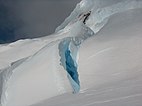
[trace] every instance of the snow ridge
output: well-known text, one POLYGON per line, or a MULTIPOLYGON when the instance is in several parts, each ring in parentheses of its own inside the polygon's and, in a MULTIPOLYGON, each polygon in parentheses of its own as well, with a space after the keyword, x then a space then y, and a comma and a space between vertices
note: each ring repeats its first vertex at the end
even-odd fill
POLYGON ((6 103, 8 95, 7 93, 8 81, 13 73, 14 73, 13 70, 24 62, 27 58, 22 58, 24 59, 21 59, 15 62, 11 63, 11 66, 3 70, 1 74, 2 74, 2 78, 3 82, 1 88, 2 86, 1 91, 2 89, 1 99, 0 97, 2 106, 4 106, 5 102, 6 103))
POLYGON ((94 31, 95 34, 100 31, 107 22, 110 16, 115 15, 113 14, 124 12, 129 10, 134 9, 142 8, 142 1, 132 0, 123 0, 120 2, 118 2, 107 0, 108 4, 106 3, 108 5, 103 4, 103 1, 105 4, 105 1, 103 0, 83 0, 78 4, 77 4, 76 8, 74 10, 70 15, 70 16, 66 18, 64 22, 59 26, 56 28, 55 32, 61 31, 62 30, 66 30, 66 27, 69 26, 70 26, 70 24, 74 23, 78 21, 79 21, 79 15, 87 13, 89 11, 91 11, 91 14, 89 18, 86 23, 87 26, 94 31), (111 2, 114 2, 114 4, 110 6, 111 2), (108 2, 110 1, 110 3, 108 2))
MULTIPOLYGON (((15 80, 20 73, 21 76, 21 73, 26 75, 22 78, 24 79, 21 78, 21 82, 25 83, 30 81, 24 80, 34 73, 36 73, 35 77, 35 79, 37 79, 39 74, 43 73, 47 74, 49 78, 50 76, 49 74, 53 75, 55 78, 52 77, 48 79, 46 79, 49 83, 51 87, 47 86, 54 92, 51 92, 50 96, 46 97, 46 94, 45 96, 46 98, 51 97, 55 96, 62 92, 66 92, 64 88, 66 83, 62 78, 62 77, 66 78, 64 72, 68 78, 69 82, 72 87, 73 91, 73 93, 78 93, 81 87, 80 82, 81 84, 80 76, 78 70, 78 52, 79 48, 83 41, 99 32, 107 23, 110 17, 111 16, 117 13, 123 12, 132 9, 142 8, 142 2, 134 0, 125 0, 111 6, 108 5, 104 7, 101 7, 101 4, 97 6, 96 5, 100 3, 99 0, 82 0, 71 14, 56 30, 56 32, 61 31, 65 32, 67 34, 64 38, 56 39, 56 40, 49 43, 44 47, 36 53, 31 56, 31 59, 29 59, 28 63, 23 64, 23 63, 26 59, 15 62, 12 66, 5 70, 3 75, 4 77, 3 89, 2 93, 1 102, 2 106, 4 106, 8 103, 7 96, 9 96, 6 87, 11 83, 11 85, 16 82, 10 82, 9 81, 11 80, 11 76, 15 71, 19 72, 15 78, 15 80), (87 14, 85 13, 91 10, 91 14, 86 22, 86 24, 83 24, 83 20, 82 20, 78 17, 82 14, 87 14), (33 67, 30 65, 34 65, 37 64, 39 59, 43 66, 39 68, 38 66, 35 68, 38 68, 36 72, 33 71, 33 67), (18 71, 24 69, 27 68, 27 69, 24 73, 18 71), (48 66, 43 63, 47 62, 50 58, 50 60, 48 64, 48 66), (50 72, 46 69, 50 68, 50 72), (58 67, 54 67, 53 65, 54 64, 58 67), (61 65, 58 65, 60 61, 61 65), (56 56, 56 58, 52 58, 56 56), (43 72, 39 72, 39 70, 41 71, 43 72), (50 82, 49 79, 52 80, 50 82)), ((36 95, 37 97, 34 102, 40 98, 41 97, 36 95)), ((30 105, 31 101, 26 99, 25 99, 25 101, 27 100, 30 105)), ((19 83, 13 86, 16 88, 18 84, 20 83, 18 82, 16 83, 19 83)), ((12 100, 12 103, 16 103, 16 101, 17 97, 14 102, 12 100)), ((69 91, 67 86, 67 92, 69 91)), ((9 88, 9 92, 12 94, 11 92, 9 88)), ((7 105, 5 106, 10 106, 11 104, 7 105)), ((33 91, 32 90, 32 86, 30 90, 33 91)), ((21 102, 25 103, 23 100, 21 102)), ((44 84, 42 85, 40 86, 44 86, 44 84)), ((37 87, 36 83, 35 86, 37 87)))

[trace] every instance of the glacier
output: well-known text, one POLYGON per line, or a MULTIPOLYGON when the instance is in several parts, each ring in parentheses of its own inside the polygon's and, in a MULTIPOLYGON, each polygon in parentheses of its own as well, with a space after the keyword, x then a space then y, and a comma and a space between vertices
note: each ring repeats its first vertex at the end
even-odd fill
POLYGON ((142 104, 141 100, 142 96, 142 85, 141 87, 142 79, 141 77, 142 73, 141 68, 142 56, 141 45, 142 11, 142 1, 140 0, 82 0, 76 7, 71 14, 56 30, 55 33, 49 36, 34 39, 20 40, 10 44, 0 45, 0 89, 1 99, 0 106, 64 106, 95 106, 127 106, 125 105, 134 106, 141 106, 142 104), (91 10, 91 14, 84 25, 83 22, 79 17, 81 14, 85 14, 91 10))
MULTIPOLYGON (((73 59, 71 55, 72 54, 73 54, 71 50, 69 48, 69 44, 70 46, 71 39, 66 39, 62 41, 59 45, 59 53, 61 57, 61 62, 63 66, 67 72, 68 73, 68 77, 74 90, 74 94, 75 92, 79 92, 80 88, 80 84, 78 76, 77 67, 76 58, 73 59)), ((76 49, 74 49, 75 54, 72 56, 76 57, 77 53, 78 50, 76 49)))

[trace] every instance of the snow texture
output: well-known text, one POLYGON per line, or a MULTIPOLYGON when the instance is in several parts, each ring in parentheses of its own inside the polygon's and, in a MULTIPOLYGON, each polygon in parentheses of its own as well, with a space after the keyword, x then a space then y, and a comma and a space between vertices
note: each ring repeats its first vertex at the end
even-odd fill
POLYGON ((142 106, 142 85, 141 87, 142 79, 142 54, 142 39, 141 35, 142 31, 142 0, 82 0, 76 7, 69 17, 57 28, 55 33, 46 37, 34 39, 20 40, 10 44, 0 45, 0 93, 1 97, 0 106, 95 106, 142 106), (90 15, 86 21, 86 24, 83 24, 84 19, 80 17, 91 11, 90 15))

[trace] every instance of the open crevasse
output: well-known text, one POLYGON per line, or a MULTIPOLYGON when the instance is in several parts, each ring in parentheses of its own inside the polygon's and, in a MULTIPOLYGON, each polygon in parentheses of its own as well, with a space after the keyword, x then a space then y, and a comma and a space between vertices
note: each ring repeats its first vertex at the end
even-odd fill
MULTIPOLYGON (((83 90, 89 89, 97 85, 105 87, 103 85, 112 83, 116 81, 116 79, 122 79, 124 80, 127 74, 127 71, 129 68, 126 60, 135 60, 136 64, 131 64, 131 68, 140 67, 139 64, 140 61, 134 52, 131 51, 136 50, 140 48, 137 44, 137 48, 133 46, 131 42, 134 40, 136 44, 136 42, 140 36, 140 35, 133 36, 127 32, 133 29, 132 25, 136 26, 138 25, 138 21, 141 22, 139 18, 131 23, 131 17, 133 18, 136 10, 142 8, 142 2, 139 0, 119 0, 115 1, 111 0, 82 0, 68 18, 56 29, 56 34, 34 40, 18 41, 10 45, 2 46, 2 50, 0 53, 5 53, 5 57, 9 55, 8 52, 16 53, 20 49, 16 49, 24 45, 25 46, 22 50, 24 51, 26 47, 30 49, 34 48, 31 52, 25 51, 26 55, 25 57, 24 53, 19 53, 17 57, 14 58, 13 56, 8 60, 1 63, 6 66, 1 70, 0 77, 2 79, 1 88, 1 106, 27 106, 38 103, 42 101, 58 95, 71 92, 76 93, 83 90), (84 14, 89 11, 91 11, 91 14, 86 22, 86 26, 81 22, 84 21, 78 18, 80 14, 84 14), (128 12, 126 16, 130 16, 130 18, 126 18, 122 19, 117 14, 120 14, 124 17, 126 17, 121 14, 128 12), (122 22, 126 23, 120 25, 121 32, 117 31, 116 23, 118 25, 122 22), (116 70, 114 71, 107 72, 102 72, 104 66, 106 70, 116 70), (113 15, 117 17, 113 24, 113 15), (135 56, 133 58, 129 58, 131 53, 135 56), (121 29, 125 26, 126 32, 121 29), (34 44, 38 45, 35 49, 34 44), (124 62, 122 65, 117 63, 124 62), (119 45, 124 46, 121 49, 119 45), (127 35, 131 35, 132 37, 123 35, 127 35), (117 78, 114 76, 118 74, 117 78), (126 27, 127 23, 129 27, 126 27), (110 26, 114 26, 114 29, 110 26), (83 44, 82 42, 86 40, 83 44), (95 46, 92 44, 96 44, 95 46), (105 53, 105 55, 101 54, 105 53), (106 28, 105 30, 104 25, 106 28), (85 39, 90 38, 87 40, 85 39), (128 40, 125 39, 128 38, 128 40)), ((132 73, 128 78, 132 78, 131 76, 133 72, 129 72, 132 73)), ((136 17, 141 12, 136 13, 136 17)), ((142 55, 138 55, 139 57, 142 55)))

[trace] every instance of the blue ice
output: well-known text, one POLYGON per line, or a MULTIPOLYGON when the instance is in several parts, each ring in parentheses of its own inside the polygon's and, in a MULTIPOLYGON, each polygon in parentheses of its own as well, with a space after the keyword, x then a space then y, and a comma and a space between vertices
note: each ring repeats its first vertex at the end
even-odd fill
POLYGON ((59 53, 61 58, 60 60, 62 65, 67 72, 67 76, 73 89, 73 93, 75 93, 79 92, 80 88, 79 76, 77 71, 77 67, 75 59, 73 59, 71 55, 72 53, 72 51, 70 51, 69 47, 71 40, 70 38, 66 38, 68 39, 64 39, 59 45, 59 53))

